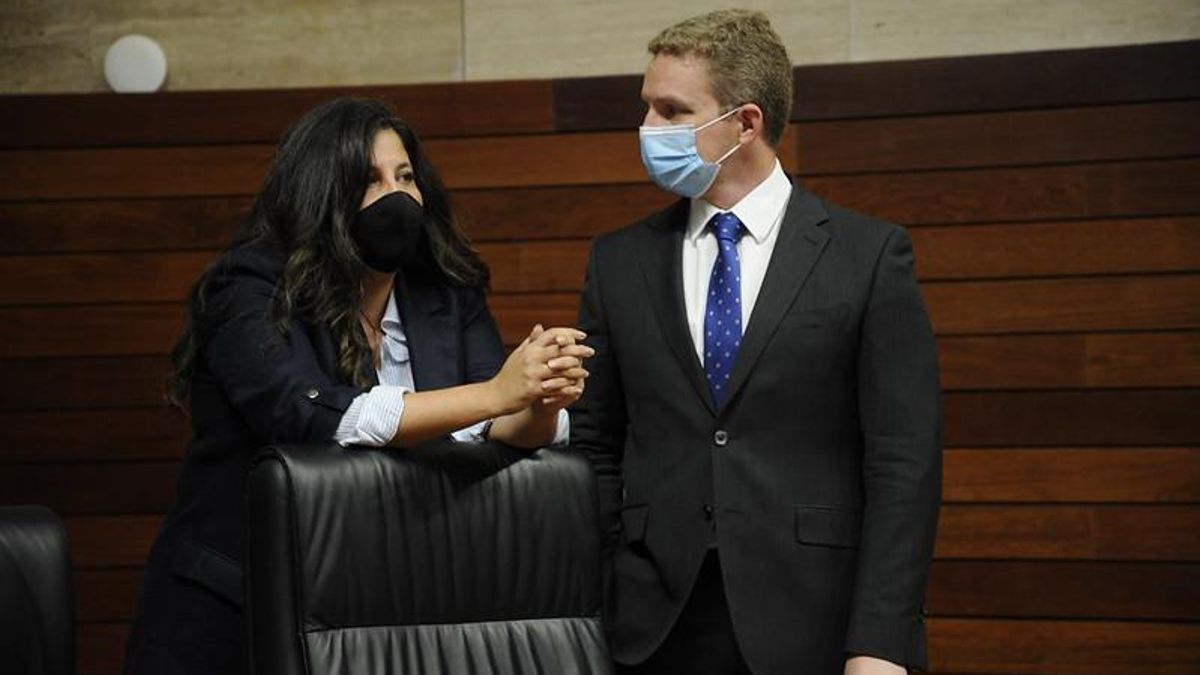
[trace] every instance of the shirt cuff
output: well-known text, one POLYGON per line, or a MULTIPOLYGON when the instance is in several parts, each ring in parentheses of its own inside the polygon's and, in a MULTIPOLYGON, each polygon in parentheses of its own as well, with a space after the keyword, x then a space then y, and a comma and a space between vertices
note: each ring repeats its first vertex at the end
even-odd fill
POLYGON ((383 385, 376 385, 366 392, 355 397, 343 415, 334 434, 334 440, 343 446, 358 445, 373 447, 383 447, 396 435, 404 409, 404 395, 412 390, 407 387, 383 385))

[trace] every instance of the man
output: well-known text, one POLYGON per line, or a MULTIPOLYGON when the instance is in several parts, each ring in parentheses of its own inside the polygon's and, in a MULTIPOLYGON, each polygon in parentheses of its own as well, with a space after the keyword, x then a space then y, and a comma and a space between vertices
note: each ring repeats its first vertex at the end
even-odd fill
POLYGON ((891 674, 926 665, 922 604, 940 499, 940 420, 936 348, 913 274, 910 239, 902 229, 822 202, 784 175, 775 155, 791 109, 792 70, 785 49, 763 14, 730 9, 696 17, 665 30, 653 40, 641 95, 648 107, 640 134, 644 163, 653 181, 685 198, 630 227, 602 236, 592 247, 579 324, 595 351, 588 388, 573 413, 572 443, 592 457, 600 483, 611 580, 606 622, 614 658, 627 673, 891 674))

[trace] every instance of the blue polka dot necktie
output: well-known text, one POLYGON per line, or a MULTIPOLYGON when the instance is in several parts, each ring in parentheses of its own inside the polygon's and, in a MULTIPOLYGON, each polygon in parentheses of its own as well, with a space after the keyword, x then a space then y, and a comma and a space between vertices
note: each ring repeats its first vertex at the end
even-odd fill
POLYGON ((730 382, 730 376, 742 338, 741 294, 740 290, 741 274, 737 244, 745 230, 741 222, 733 213, 717 213, 709 222, 709 226, 714 232, 718 241, 718 254, 710 277, 704 325, 704 369, 715 405, 720 407, 724 401, 730 382))

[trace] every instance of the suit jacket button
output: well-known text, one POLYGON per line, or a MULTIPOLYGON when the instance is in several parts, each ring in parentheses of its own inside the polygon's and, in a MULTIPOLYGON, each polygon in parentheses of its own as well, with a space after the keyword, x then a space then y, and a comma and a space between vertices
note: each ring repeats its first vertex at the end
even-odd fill
POLYGON ((714 511, 714 507, 710 504, 704 504, 703 509, 705 520, 712 520, 713 515, 714 511))
POLYGON ((319 391, 315 388, 310 388, 305 394, 307 398, 311 400, 315 400, 319 395, 319 391))
POLYGON ((726 431, 722 430, 719 430, 715 432, 713 439, 714 443, 719 447, 723 447, 727 445, 728 439, 728 435, 726 431))

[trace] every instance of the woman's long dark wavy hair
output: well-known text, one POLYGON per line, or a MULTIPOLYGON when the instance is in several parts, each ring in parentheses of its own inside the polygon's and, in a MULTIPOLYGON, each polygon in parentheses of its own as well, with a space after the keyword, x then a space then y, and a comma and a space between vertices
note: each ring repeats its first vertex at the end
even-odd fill
MULTIPOLYGON (((393 129, 402 140, 423 198, 428 234, 425 272, 451 285, 486 288, 490 273, 455 220, 448 193, 435 169, 428 161, 413 130, 380 101, 344 97, 324 104, 305 114, 282 138, 267 176, 234 247, 265 242, 285 256, 284 272, 276 284, 273 301, 273 320, 284 337, 292 318, 329 329, 339 350, 339 373, 344 379, 365 386, 370 380, 369 344, 359 321, 366 267, 351 236, 350 224, 360 208, 369 180, 374 139, 378 131, 393 129)), ((224 256, 203 272, 190 293, 186 328, 172 350, 173 371, 168 382, 167 399, 184 409, 196 363, 205 339, 206 292, 210 282, 221 270, 224 256)))

